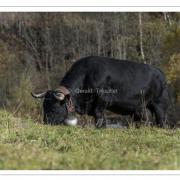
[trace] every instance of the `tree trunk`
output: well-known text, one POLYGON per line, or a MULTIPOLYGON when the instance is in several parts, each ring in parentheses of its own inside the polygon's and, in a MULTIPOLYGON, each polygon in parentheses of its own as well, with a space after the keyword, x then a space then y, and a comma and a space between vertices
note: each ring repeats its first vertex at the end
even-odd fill
POLYGON ((145 58, 143 46, 143 37, 142 24, 142 15, 140 11, 139 16, 139 33, 140 37, 139 35, 140 46, 140 50, 142 59, 144 63, 146 63, 145 58))

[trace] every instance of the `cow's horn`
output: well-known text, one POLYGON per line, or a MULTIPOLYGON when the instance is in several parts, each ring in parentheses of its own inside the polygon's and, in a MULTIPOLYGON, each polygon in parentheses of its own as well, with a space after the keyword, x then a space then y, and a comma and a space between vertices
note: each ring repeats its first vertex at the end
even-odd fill
POLYGON ((31 95, 35 98, 43 98, 45 96, 46 92, 35 93, 31 92, 31 95))
POLYGON ((57 92, 58 93, 54 93, 54 96, 56 99, 61 101, 64 100, 65 96, 63 93, 57 92))

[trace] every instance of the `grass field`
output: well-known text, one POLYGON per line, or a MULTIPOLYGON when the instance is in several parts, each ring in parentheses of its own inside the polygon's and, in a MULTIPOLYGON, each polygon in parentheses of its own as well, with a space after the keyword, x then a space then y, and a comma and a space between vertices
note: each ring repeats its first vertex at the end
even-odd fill
POLYGON ((142 127, 138 129, 134 128, 124 129, 99 129, 75 127, 55 126, 44 125, 36 123, 33 123, 33 120, 29 118, 16 118, 4 111, 0 111, 0 169, 33 169, 37 170, 42 169, 83 169, 81 170, 90 169, 101 170, 106 169, 111 170, 115 169, 120 170, 130 170, 153 169, 180 169, 180 130, 168 130, 153 128, 142 127))

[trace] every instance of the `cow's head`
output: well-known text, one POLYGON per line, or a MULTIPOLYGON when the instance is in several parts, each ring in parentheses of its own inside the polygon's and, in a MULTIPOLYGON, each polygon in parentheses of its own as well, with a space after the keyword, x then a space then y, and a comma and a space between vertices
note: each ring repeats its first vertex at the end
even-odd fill
POLYGON ((69 112, 73 112, 73 107, 70 95, 70 92, 65 88, 61 86, 60 88, 53 90, 49 90, 44 92, 38 93, 31 93, 34 98, 44 98, 43 104, 44 116, 43 122, 46 124, 63 124, 66 119, 67 119, 68 115, 69 112))

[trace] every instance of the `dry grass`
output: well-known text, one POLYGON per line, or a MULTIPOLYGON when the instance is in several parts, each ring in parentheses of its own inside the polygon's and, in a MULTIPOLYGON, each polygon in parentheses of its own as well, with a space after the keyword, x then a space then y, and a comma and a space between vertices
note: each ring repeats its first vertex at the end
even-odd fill
POLYGON ((55 126, 51 126, 34 123, 31 118, 16 118, 7 112, 1 110, 0 115, 0 169, 59 169, 119 169, 117 170, 124 169, 132 170, 141 169, 180 169, 180 143, 179 139, 180 135, 180 130, 174 130, 143 127, 137 129, 132 127, 128 129, 114 129, 108 128, 99 130, 99 129, 75 127, 55 126))

